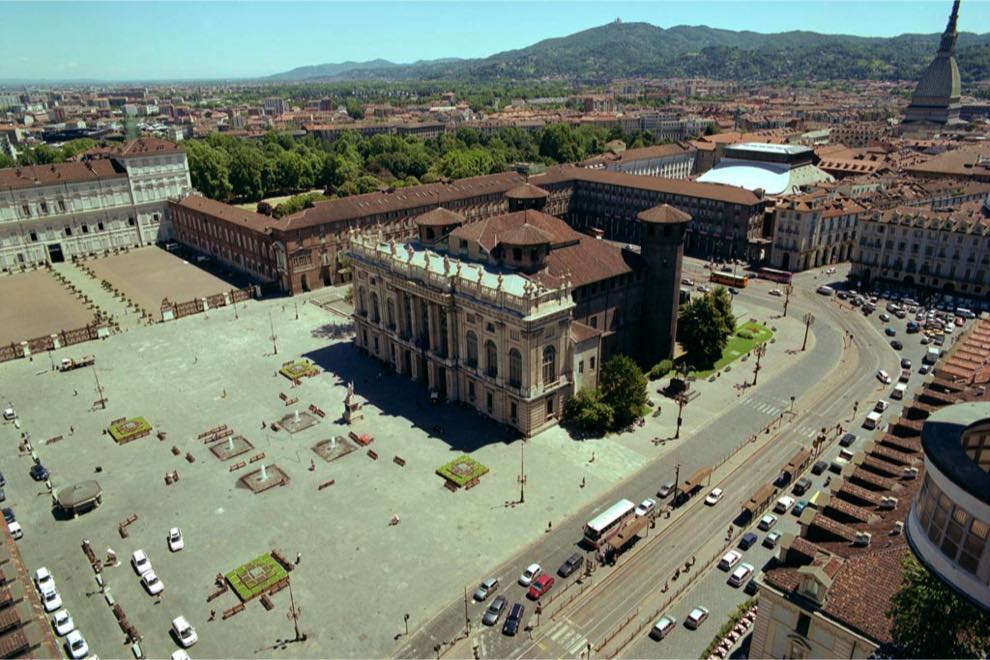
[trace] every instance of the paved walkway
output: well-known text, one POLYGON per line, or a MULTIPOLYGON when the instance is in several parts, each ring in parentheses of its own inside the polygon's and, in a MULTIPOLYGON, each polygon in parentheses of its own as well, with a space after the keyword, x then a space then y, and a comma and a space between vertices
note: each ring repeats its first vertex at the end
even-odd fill
POLYGON ((100 282, 78 268, 73 263, 65 262, 52 265, 53 271, 60 274, 97 305, 97 307, 112 317, 123 332, 141 326, 141 315, 132 309, 128 310, 125 303, 110 292, 103 289, 100 282))

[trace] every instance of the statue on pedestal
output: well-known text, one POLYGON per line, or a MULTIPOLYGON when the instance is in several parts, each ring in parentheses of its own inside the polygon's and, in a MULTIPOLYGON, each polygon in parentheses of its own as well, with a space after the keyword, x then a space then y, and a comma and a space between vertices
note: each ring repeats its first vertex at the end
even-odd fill
POLYGON ((348 388, 344 403, 345 407, 344 416, 345 423, 350 424, 358 420, 363 418, 363 412, 361 412, 361 404, 357 402, 355 398, 353 382, 349 382, 348 388))

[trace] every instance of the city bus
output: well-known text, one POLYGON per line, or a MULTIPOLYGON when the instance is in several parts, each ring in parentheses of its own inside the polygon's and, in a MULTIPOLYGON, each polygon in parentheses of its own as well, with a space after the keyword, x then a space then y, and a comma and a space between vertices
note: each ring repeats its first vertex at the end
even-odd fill
POLYGON ((738 288, 743 288, 747 286, 748 282, 748 276, 744 275, 736 275, 731 272, 725 271, 713 271, 710 276, 710 282, 721 284, 738 288))
POLYGON ((624 522, 634 514, 635 506, 630 500, 622 499, 594 518, 585 525, 584 532, 584 543, 594 549, 598 549, 607 542, 614 534, 618 532, 624 522))
POLYGON ((786 284, 790 284, 792 281, 792 273, 788 271, 780 270, 766 267, 762 267, 758 273, 758 277, 769 280, 786 284))

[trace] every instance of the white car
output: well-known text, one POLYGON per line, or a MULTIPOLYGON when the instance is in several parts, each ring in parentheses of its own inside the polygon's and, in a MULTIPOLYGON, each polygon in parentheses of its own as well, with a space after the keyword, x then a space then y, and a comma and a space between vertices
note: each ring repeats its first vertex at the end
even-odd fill
POLYGON ((944 332, 947 334, 953 334, 956 329, 956 327, 954 323, 950 322, 950 323, 946 324, 944 328, 944 332))
POLYGON ((164 585, 162 582, 153 570, 149 570, 141 575, 141 581, 148 592, 152 595, 156 595, 160 593, 164 590, 164 585))
POLYGON ((774 288, 769 291, 770 295, 778 297, 782 297, 783 296, 783 292, 778 288, 774 288))
POLYGON ((650 514, 656 508, 657 502, 651 498, 646 498, 635 508, 635 516, 645 516, 650 514))
POLYGON ((133 552, 131 562, 137 574, 141 575, 148 571, 152 570, 152 566, 149 558, 143 550, 140 549, 133 552))
POLYGON ((765 514, 761 519, 758 524, 758 528, 761 530, 766 531, 773 527, 777 521, 777 517, 772 514, 765 514))
POLYGON ((734 587, 738 587, 744 583, 750 576, 753 572, 754 568, 752 564, 747 563, 743 563, 733 571, 728 580, 728 584, 734 587))
POLYGON ((693 609, 692 610, 685 621, 685 626, 691 629, 696 629, 709 617, 709 610, 704 607, 700 606, 693 609))
POLYGON ((55 589, 54 577, 46 567, 41 567, 36 570, 34 578, 36 586, 41 593, 55 589))
POLYGON ((888 373, 884 370, 877 370, 876 376, 879 381, 885 384, 891 384, 892 380, 888 373))
POLYGON ((7 421, 11 421, 17 418, 16 413, 12 407, 4 408, 3 415, 3 419, 7 421))
POLYGON ((10 523, 7 525, 9 532, 14 540, 17 540, 23 537, 23 530, 20 524, 16 521, 10 523))
POLYGON ((722 488, 715 488, 706 496, 705 503, 707 505, 713 506, 719 502, 723 496, 724 492, 722 488))
POLYGON ((734 567, 742 558, 742 554, 736 550, 730 550, 719 560, 718 568, 724 571, 728 571, 734 567))
POLYGON ((176 527, 169 530, 168 537, 168 544, 169 548, 172 552, 176 552, 184 548, 184 539, 180 529, 176 527))
POLYGON ((788 496, 784 496, 779 498, 775 505, 774 510, 777 513, 786 513, 793 505, 795 501, 794 498, 788 496))
POLYGON ((198 640, 198 636, 195 630, 183 616, 179 616, 172 620, 172 630, 179 642, 184 648, 188 648, 195 644, 198 640))
POLYGON ((58 636, 63 636, 74 630, 75 626, 70 614, 66 609, 61 609, 56 612, 52 618, 52 626, 58 636))
POLYGON ((66 648, 71 658, 76 659, 85 658, 89 653, 89 648, 82 634, 77 630, 73 630, 66 636, 66 648))
POLYGON ((536 563, 533 563, 523 572, 518 581, 521 586, 528 587, 534 579, 542 573, 542 569, 540 565, 536 563))
POLYGON ((173 651, 170 657, 170 660, 190 660, 190 656, 184 649, 178 649, 173 651))
POLYGON ((61 608, 63 604, 60 596, 56 590, 53 587, 51 590, 43 592, 41 596, 44 608, 46 612, 53 612, 61 608))

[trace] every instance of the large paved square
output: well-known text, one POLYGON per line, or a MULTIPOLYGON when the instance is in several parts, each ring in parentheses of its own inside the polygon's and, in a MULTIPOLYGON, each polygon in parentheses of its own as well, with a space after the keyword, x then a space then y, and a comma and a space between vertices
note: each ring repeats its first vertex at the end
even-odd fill
POLYGON ((67 330, 79 328, 93 321, 95 313, 57 281, 47 269, 0 276, 0 343, 18 342, 67 330))

